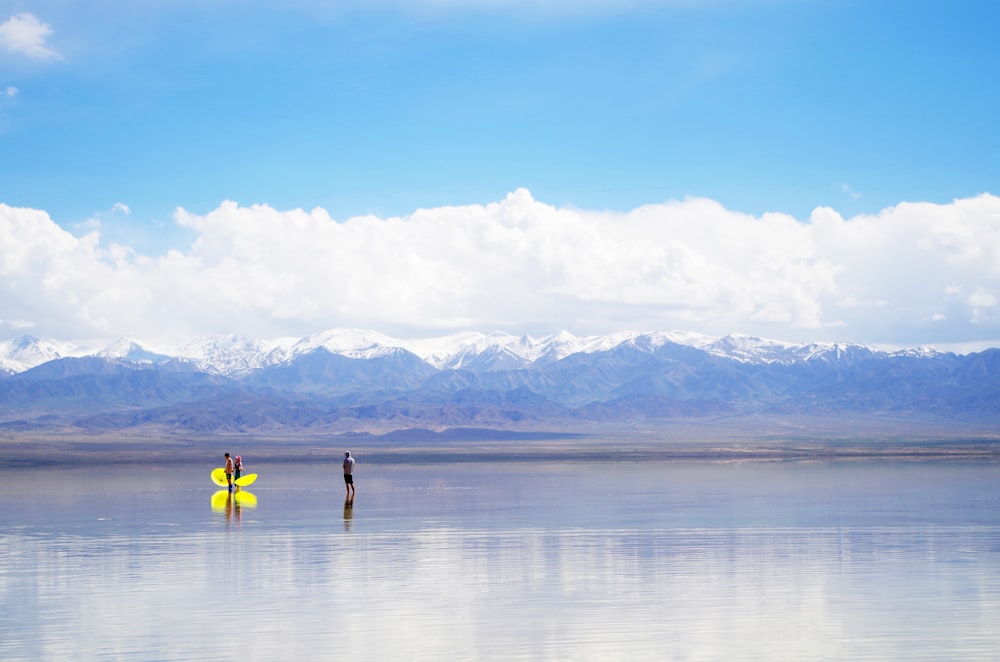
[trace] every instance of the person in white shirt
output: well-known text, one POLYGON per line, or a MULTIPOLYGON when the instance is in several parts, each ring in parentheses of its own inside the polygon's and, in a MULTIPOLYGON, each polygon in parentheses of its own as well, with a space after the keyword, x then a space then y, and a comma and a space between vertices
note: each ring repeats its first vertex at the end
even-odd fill
POLYGON ((351 456, 350 451, 345 451, 345 457, 343 461, 343 471, 346 491, 347 491, 346 497, 349 501, 353 501, 355 490, 353 479, 353 471, 355 464, 355 459, 351 456))

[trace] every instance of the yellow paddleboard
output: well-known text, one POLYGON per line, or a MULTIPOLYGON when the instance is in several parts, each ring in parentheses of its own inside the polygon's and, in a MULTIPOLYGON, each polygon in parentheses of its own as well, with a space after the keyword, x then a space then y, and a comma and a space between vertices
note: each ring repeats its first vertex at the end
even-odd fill
POLYGON ((255 474, 247 474, 242 476, 234 481, 237 486, 244 487, 248 486, 255 482, 258 474, 254 473, 255 474))
POLYGON ((224 468, 215 468, 211 473, 211 477, 214 483, 220 486, 228 487, 224 468))
MULTIPOLYGON (((223 487, 228 487, 224 469, 222 468, 216 468, 211 473, 211 478, 216 485, 223 487)), ((242 487, 248 486, 254 483, 257 478, 258 473, 242 475, 240 478, 233 481, 235 485, 242 487)))

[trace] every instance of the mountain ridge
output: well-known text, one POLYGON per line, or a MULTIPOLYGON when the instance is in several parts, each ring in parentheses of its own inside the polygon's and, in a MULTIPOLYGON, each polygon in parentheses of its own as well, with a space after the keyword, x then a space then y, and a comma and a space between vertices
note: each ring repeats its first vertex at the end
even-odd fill
MULTIPOLYGON (((412 340, 396 339, 378 332, 350 329, 331 329, 300 338, 258 339, 231 334, 200 337, 177 346, 124 337, 102 344, 93 342, 83 343, 39 339, 26 334, 0 343, 0 373, 16 374, 56 358, 98 356, 153 363, 174 359, 191 361, 206 371, 228 374, 281 363, 321 347, 332 353, 357 357, 387 349, 405 349, 438 369, 460 369, 488 354, 510 358, 521 368, 539 361, 557 361, 576 353, 592 353, 607 350, 626 342, 645 342, 651 350, 666 343, 693 347, 717 355, 754 363, 779 362, 789 363, 824 356, 831 352, 861 351, 879 355, 903 355, 932 356, 950 353, 919 347, 890 351, 853 343, 792 343, 738 334, 715 337, 686 332, 622 331, 607 335, 577 336, 564 331, 537 338, 526 335, 518 336, 502 332, 463 332, 435 338, 412 340)), ((480 360, 480 368, 491 364, 480 360)), ((514 366, 495 364, 500 369, 514 366)))
POLYGON ((891 351, 844 343, 793 344, 733 334, 718 339, 686 333, 632 332, 580 337, 564 332, 540 338, 499 333, 467 333, 420 341, 400 341, 372 331, 333 329, 301 338, 265 340, 234 336, 207 336, 173 348, 128 338, 99 347, 21 337, 0 344, 0 433, 54 432, 99 434, 159 430, 198 434, 227 433, 375 433, 407 429, 575 430, 599 425, 624 428, 683 421, 827 419, 834 422, 865 418, 1000 425, 1000 348, 964 355, 919 348, 891 351))

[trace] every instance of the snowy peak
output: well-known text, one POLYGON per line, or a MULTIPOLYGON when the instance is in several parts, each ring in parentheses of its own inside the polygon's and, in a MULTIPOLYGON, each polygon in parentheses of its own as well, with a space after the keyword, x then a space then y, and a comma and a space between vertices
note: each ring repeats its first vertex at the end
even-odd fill
POLYGON ((827 363, 864 360, 869 359, 877 355, 887 354, 864 346, 839 343, 831 344, 810 344, 802 347, 800 351, 801 359, 807 361, 819 361, 827 363))
POLYGON ((378 348, 395 347, 400 347, 399 341, 378 332, 338 328, 313 334, 293 344, 290 348, 291 356, 306 354, 320 348, 334 354, 361 357, 378 348))
POLYGON ((499 370, 520 369, 532 363, 534 352, 534 342, 527 336, 520 337, 500 332, 495 332, 488 335, 479 333, 452 336, 448 344, 424 359, 439 369, 448 370, 470 370, 476 372, 499 370))
POLYGON ((102 358, 122 359, 137 363, 145 363, 149 364, 166 362, 171 359, 171 355, 154 351, 144 346, 137 341, 129 338, 121 338, 105 348, 95 355, 102 358))
POLYGON ((0 342, 0 373, 18 373, 50 361, 68 356, 79 356, 83 353, 70 343, 45 340, 41 340, 29 335, 25 335, 6 341, 0 342))
POLYGON ((595 354, 625 347, 650 355, 669 344, 696 349, 714 356, 749 364, 837 363, 842 365, 883 357, 932 358, 941 354, 930 348, 907 349, 890 352, 859 345, 840 343, 796 344, 736 334, 714 337, 685 332, 648 332, 626 331, 596 336, 578 336, 565 331, 538 338, 496 331, 491 333, 465 332, 421 340, 400 340, 375 331, 337 328, 316 333, 304 338, 282 338, 266 340, 231 335, 205 336, 180 346, 160 346, 130 338, 122 338, 97 351, 85 346, 24 336, 0 343, 0 373, 15 374, 58 358, 92 356, 144 364, 160 364, 175 358, 192 364, 200 371, 224 375, 245 374, 255 370, 286 364, 296 358, 320 350, 332 354, 360 360, 387 357, 402 351, 413 354, 435 369, 485 373, 545 367, 574 354, 595 354))
POLYGON ((699 343, 700 347, 712 354, 729 358, 746 363, 789 363, 800 359, 796 354, 796 346, 792 344, 754 337, 736 334, 732 334, 716 339, 705 339, 699 343))
POLYGON ((229 334, 227 335, 201 337, 185 345, 178 350, 178 356, 188 359, 207 372, 222 374, 239 374, 270 365, 280 364, 291 356, 290 347, 297 339, 282 339, 267 341, 229 334))

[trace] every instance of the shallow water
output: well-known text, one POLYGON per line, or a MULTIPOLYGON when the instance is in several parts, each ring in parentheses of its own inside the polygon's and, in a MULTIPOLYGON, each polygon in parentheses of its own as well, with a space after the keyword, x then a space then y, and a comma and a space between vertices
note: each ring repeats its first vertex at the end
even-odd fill
POLYGON ((132 465, 0 471, 0 659, 200 660, 205 659, 446 659, 997 659, 1000 655, 1000 465, 986 461, 725 463, 703 462, 497 462, 368 464, 360 457, 356 502, 348 509, 337 464, 247 466, 261 477, 237 499, 215 494, 207 465, 140 469, 132 465))

